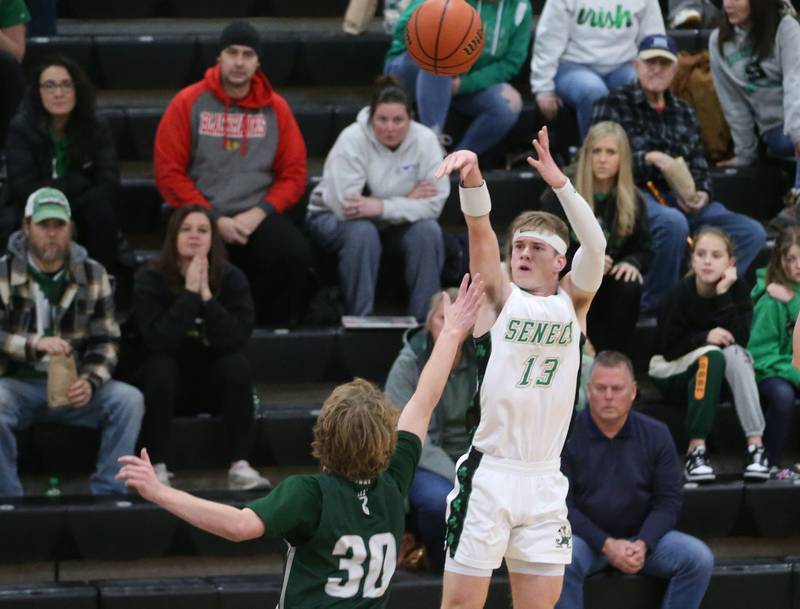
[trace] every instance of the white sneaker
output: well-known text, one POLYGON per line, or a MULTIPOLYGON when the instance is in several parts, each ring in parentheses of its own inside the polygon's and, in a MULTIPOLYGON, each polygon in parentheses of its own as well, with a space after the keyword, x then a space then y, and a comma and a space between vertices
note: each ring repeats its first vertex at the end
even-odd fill
POLYGON ((171 486, 170 478, 174 477, 174 473, 168 471, 165 463, 157 463, 153 466, 157 480, 166 486, 172 487, 171 486))
POLYGON ((670 29, 698 29, 702 27, 703 23, 702 15, 698 10, 686 8, 679 11, 675 16, 672 21, 670 29))
POLYGON ((271 482, 266 478, 262 476, 245 460, 239 460, 232 465, 228 473, 228 486, 230 490, 241 490, 268 489, 272 487, 271 482))

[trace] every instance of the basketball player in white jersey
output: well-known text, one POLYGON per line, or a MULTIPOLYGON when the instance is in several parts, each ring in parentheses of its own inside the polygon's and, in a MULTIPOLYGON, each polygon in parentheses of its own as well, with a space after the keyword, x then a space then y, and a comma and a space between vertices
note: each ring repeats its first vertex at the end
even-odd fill
POLYGON ((474 153, 462 149, 445 157, 436 177, 456 172, 461 176, 460 201, 469 231, 470 272, 482 274, 487 299, 473 328, 479 369, 472 448, 458 461, 455 487, 448 498, 446 556, 442 608, 481 608, 485 604, 492 571, 505 559, 509 571, 513 602, 515 609, 552 609, 560 595, 565 565, 571 561, 571 533, 565 501, 569 482, 560 472, 560 456, 570 422, 580 364, 580 338, 585 329, 587 311, 603 277, 606 240, 591 208, 559 169, 550 155, 547 129, 542 128, 533 144, 539 160, 529 157, 528 162, 554 190, 581 245, 574 256, 571 270, 559 281, 569 242, 569 229, 559 217, 543 212, 524 212, 511 225, 508 273, 502 268, 498 241, 490 223, 491 201, 474 153))

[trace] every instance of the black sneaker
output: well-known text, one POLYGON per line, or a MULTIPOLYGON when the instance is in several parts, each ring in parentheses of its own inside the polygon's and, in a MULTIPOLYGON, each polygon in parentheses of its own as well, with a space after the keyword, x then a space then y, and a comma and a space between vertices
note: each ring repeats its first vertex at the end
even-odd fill
POLYGON ((686 456, 684 476, 686 480, 692 482, 703 482, 714 481, 716 478, 716 474, 707 457, 705 446, 697 446, 686 456))
POLYGON ((747 448, 745 456, 745 462, 743 474, 744 479, 750 481, 761 481, 768 480, 770 476, 770 470, 768 460, 765 453, 765 449, 763 445, 759 446, 751 444, 747 448))

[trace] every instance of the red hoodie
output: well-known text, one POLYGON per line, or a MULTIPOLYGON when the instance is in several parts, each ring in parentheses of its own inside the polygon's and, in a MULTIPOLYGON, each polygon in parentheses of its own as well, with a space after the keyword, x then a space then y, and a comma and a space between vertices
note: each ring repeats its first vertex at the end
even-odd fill
POLYGON ((231 216, 263 203, 262 207, 284 212, 296 203, 305 192, 307 180, 307 155, 304 140, 293 114, 285 99, 275 92, 263 72, 257 71, 252 80, 250 91, 243 99, 233 99, 226 94, 220 81, 219 65, 208 69, 203 80, 180 91, 170 103, 159 125, 156 135, 154 155, 156 185, 165 201, 176 208, 190 204, 199 204, 211 208, 219 215, 231 216))

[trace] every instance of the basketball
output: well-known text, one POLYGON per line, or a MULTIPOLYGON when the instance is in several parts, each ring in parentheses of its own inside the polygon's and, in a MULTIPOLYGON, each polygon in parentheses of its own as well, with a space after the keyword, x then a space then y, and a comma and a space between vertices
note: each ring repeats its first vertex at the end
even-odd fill
POLYGON ((416 64, 425 70, 437 75, 454 76, 467 72, 479 57, 484 47, 484 33, 478 12, 464 0, 428 0, 419 6, 412 14, 407 24, 405 37, 406 49, 416 64))

